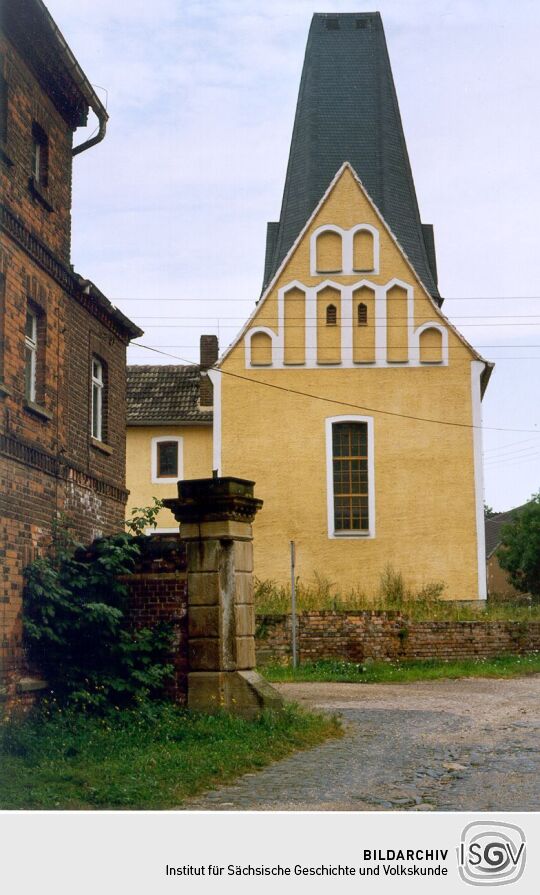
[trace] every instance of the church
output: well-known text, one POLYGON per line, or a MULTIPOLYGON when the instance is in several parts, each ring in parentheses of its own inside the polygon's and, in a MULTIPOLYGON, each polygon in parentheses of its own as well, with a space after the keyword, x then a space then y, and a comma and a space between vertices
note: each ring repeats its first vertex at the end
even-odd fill
POLYGON ((279 221, 268 223, 263 291, 250 318, 215 364, 179 369, 178 388, 191 376, 191 408, 185 419, 154 420, 141 414, 140 377, 132 366, 129 376, 139 384, 130 419, 128 378, 128 481, 132 505, 142 505, 139 496, 144 478, 155 497, 169 496, 176 477, 218 474, 253 480, 264 505, 255 523, 255 571, 258 579, 289 580, 289 542, 296 542, 296 572, 305 583, 321 576, 343 594, 355 590, 373 595, 388 563, 414 587, 443 581, 446 599, 466 600, 486 598, 481 435, 481 401, 492 368, 445 317, 438 287, 433 227, 421 221, 380 14, 314 14, 308 38, 279 221), (171 475, 171 447, 161 486, 159 482, 160 443, 171 445, 176 437, 177 464, 171 475), (205 397, 202 409, 192 383, 196 372, 205 397), (199 469, 203 440, 211 463, 205 472, 199 469), (207 376, 213 384, 213 399, 208 397, 207 376))

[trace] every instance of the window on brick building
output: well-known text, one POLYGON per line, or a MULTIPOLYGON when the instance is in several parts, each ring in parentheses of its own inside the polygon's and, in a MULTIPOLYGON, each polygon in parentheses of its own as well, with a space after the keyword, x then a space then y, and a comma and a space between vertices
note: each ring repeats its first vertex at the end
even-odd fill
POLYGON ((38 315, 29 307, 26 312, 25 335, 25 394, 26 400, 34 403, 36 402, 37 388, 38 353, 38 315))
MULTIPOLYGON (((7 143, 8 119, 8 84, 0 70, 0 143, 7 143)), ((0 69, 1 67, 1 56, 0 58, 0 69)))
POLYGON ((44 188, 48 186, 48 167, 49 143, 47 134, 39 124, 33 121, 32 130, 32 153, 31 172, 34 182, 38 185, 44 188))
POLYGON ((103 441, 104 431, 104 403, 105 387, 104 366, 100 359, 93 355, 91 365, 91 381, 92 385, 91 406, 91 431, 92 437, 99 441, 103 441))
POLYGON ((182 454, 183 440, 181 437, 173 436, 163 436, 152 439, 152 456, 151 460, 152 470, 152 482, 156 484, 168 484, 175 483, 183 476, 183 458, 182 454))

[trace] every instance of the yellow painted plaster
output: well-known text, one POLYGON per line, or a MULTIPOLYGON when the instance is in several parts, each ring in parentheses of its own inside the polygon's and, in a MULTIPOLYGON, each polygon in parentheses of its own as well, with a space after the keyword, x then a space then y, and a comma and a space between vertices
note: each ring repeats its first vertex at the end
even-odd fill
MULTIPOLYGON (((183 441, 183 478, 211 477, 212 473, 212 426, 132 426, 127 428, 126 450, 127 472, 127 487, 130 492, 128 500, 128 517, 133 507, 145 507, 151 505, 153 496, 161 499, 177 496, 177 486, 173 484, 152 483, 151 470, 151 459, 152 439, 156 437, 181 437, 183 441)), ((177 524, 169 510, 162 509, 157 518, 157 528, 177 528, 177 524)))
MULTIPOLYGON (((255 570, 258 577, 287 582, 289 575, 289 540, 297 543, 297 573, 305 582, 320 573, 343 592, 355 587, 374 594, 383 568, 390 563, 417 587, 431 580, 444 580, 447 599, 472 599, 478 595, 476 508, 473 456, 471 362, 479 357, 450 326, 429 296, 349 169, 345 168, 247 326, 262 325, 277 329, 277 290, 293 281, 316 286, 328 276, 310 276, 309 242, 312 232, 322 225, 334 224, 346 229, 360 223, 372 224, 380 233, 380 273, 361 276, 374 284, 386 284, 396 277, 414 288, 414 326, 436 319, 448 327, 450 366, 396 367, 245 369, 244 338, 239 339, 222 361, 222 474, 239 476, 256 481, 256 493, 265 503, 255 522, 255 570), (375 538, 328 538, 327 510, 325 418, 348 413, 374 417, 375 488, 375 538), (450 426, 407 418, 422 417, 459 424, 450 426), (308 397, 285 392, 282 388, 305 392, 308 397), (253 383, 226 374, 239 374, 253 383)), ((333 275, 331 279, 343 284, 358 282, 359 276, 333 275)))

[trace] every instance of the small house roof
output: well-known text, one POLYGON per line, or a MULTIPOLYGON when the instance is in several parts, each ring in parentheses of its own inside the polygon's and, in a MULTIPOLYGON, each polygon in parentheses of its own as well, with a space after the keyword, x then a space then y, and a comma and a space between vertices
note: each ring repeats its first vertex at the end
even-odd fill
POLYGON ((200 384, 201 368, 197 365, 129 365, 127 369, 127 426, 197 424, 211 424, 213 416, 212 409, 200 408, 200 384))

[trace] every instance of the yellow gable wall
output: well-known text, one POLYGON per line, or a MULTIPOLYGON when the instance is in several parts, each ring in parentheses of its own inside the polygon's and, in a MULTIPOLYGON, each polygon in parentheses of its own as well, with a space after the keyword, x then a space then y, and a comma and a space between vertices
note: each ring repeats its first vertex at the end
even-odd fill
MULTIPOLYGON (((128 518, 133 507, 146 507, 151 505, 153 496, 161 499, 177 496, 177 486, 173 484, 153 483, 151 473, 152 439, 158 437, 181 437, 183 450, 183 478, 199 478, 212 476, 212 426, 158 426, 152 427, 132 426, 127 428, 126 449, 127 487, 130 492, 127 510, 128 518)), ((157 520, 157 528, 177 528, 178 526, 169 510, 163 509, 159 514, 157 520)))
MULTIPOLYGON (((449 366, 379 366, 329 367, 327 358, 335 351, 335 334, 319 345, 318 367, 311 369, 293 364, 277 370, 266 365, 246 370, 245 339, 241 338, 221 363, 221 473, 255 480, 257 494, 265 503, 255 522, 256 576, 286 582, 289 577, 289 540, 294 539, 297 546, 297 574, 306 582, 321 574, 343 592, 357 586, 369 594, 376 592, 380 574, 389 562, 417 587, 434 580, 446 582, 446 598, 471 599, 478 597, 477 526, 473 450, 471 380, 471 362, 477 359, 473 351, 453 332, 426 293, 349 169, 345 169, 245 331, 261 325, 277 332, 277 290, 293 282, 312 287, 328 280, 343 285, 365 281, 382 286, 397 278, 414 288, 414 326, 436 320, 448 329, 449 366), (375 503, 375 537, 328 538, 325 421, 328 417, 351 414, 374 419, 375 503), (310 274, 310 235, 320 226, 329 224, 349 228, 361 223, 373 225, 380 233, 380 274, 310 274), (373 412, 378 408, 409 416, 434 418, 465 424, 465 428, 439 425, 373 412), (288 388, 331 399, 327 402, 284 392, 288 388), (275 389, 237 379, 227 373, 233 373, 279 387, 275 389)), ((371 359, 371 338, 365 334, 355 340, 354 357, 371 359)), ((408 343, 405 321, 393 319, 401 337, 387 340, 394 351, 408 343)), ((288 332, 284 344, 304 347, 302 320, 296 340, 288 332)), ((340 304, 336 301, 338 325, 342 322, 340 304)), ((292 315, 285 316, 287 328, 292 325, 292 315)), ((358 300, 353 295, 353 315, 358 300)))

